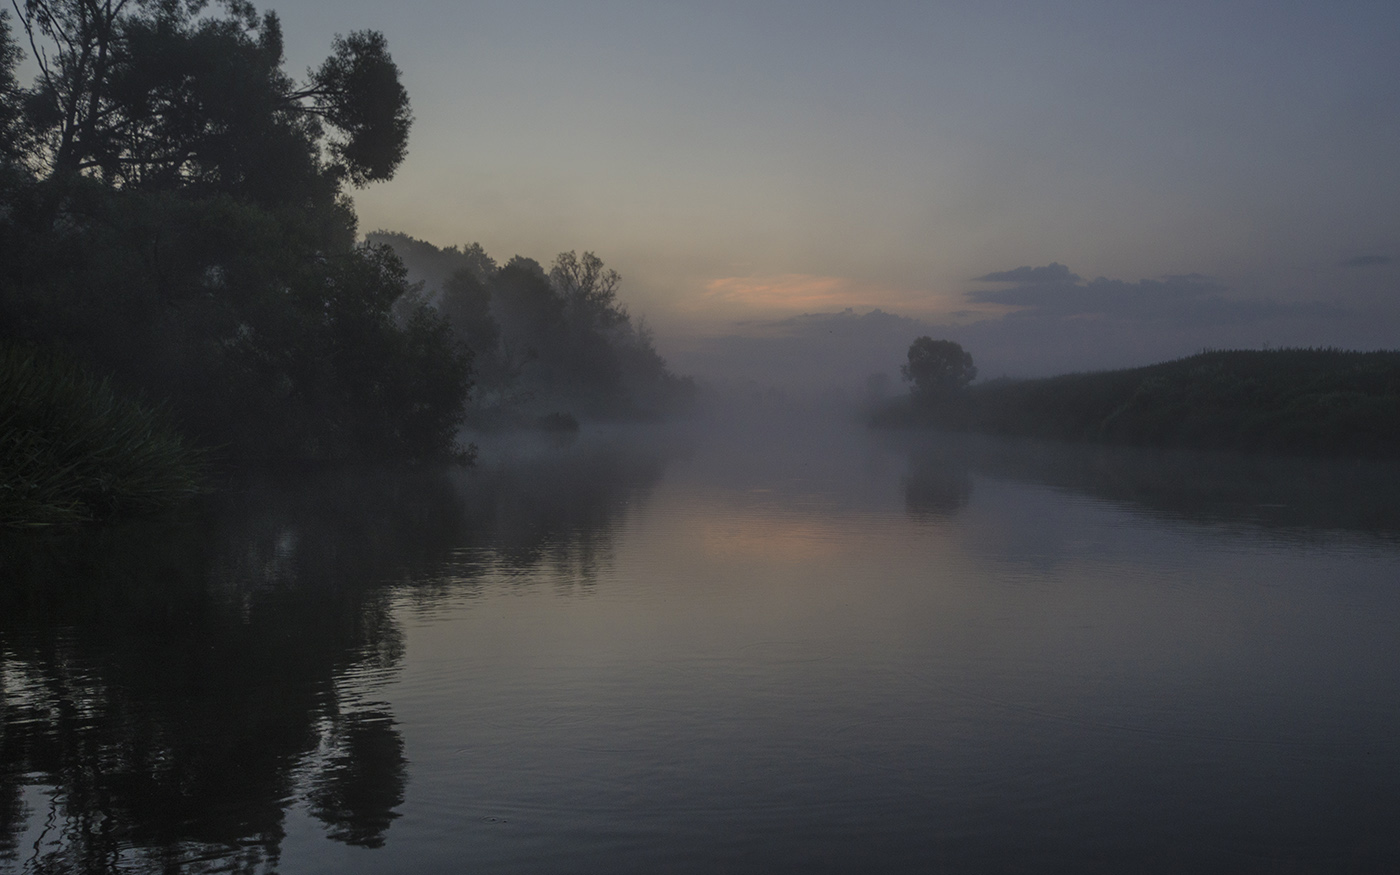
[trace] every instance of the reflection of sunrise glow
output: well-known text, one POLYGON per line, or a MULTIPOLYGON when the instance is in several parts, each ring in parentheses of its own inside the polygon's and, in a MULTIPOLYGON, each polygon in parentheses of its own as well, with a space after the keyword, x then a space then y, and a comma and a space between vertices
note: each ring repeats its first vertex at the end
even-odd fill
POLYGON ((715 556, 736 556, 806 563, 818 558, 830 558, 848 551, 851 544, 849 527, 838 527, 830 522, 811 519, 741 516, 701 520, 698 529, 703 552, 715 556))

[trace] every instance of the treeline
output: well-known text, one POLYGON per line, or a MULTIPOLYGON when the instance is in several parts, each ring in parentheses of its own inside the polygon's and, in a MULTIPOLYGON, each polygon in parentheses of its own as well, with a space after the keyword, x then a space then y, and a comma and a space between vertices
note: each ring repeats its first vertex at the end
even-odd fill
POLYGON ((357 221, 347 190, 391 177, 405 156, 412 112, 382 35, 368 30, 335 37, 328 58, 300 83, 285 72, 279 19, 240 0, 218 3, 141 0, 29 0, 0 13, 0 348, 0 410, 0 520, 12 526, 95 518, 170 502, 191 491, 190 477, 205 461, 463 458, 457 437, 471 382, 470 355, 435 309, 413 301, 403 266, 388 248, 357 244, 357 221), (35 416, 20 390, 65 409, 35 416), (28 86, 17 79, 24 44, 35 76, 28 86))
MULTIPOLYGON (((158 446, 182 477, 206 461, 434 459, 470 457, 458 443, 475 378, 482 387, 473 414, 540 405, 583 413, 639 415, 663 409, 685 395, 689 385, 669 374, 644 328, 616 302, 617 275, 592 256, 560 256, 549 270, 519 257, 499 267, 478 250, 442 251, 452 266, 425 295, 384 238, 360 243, 350 190, 391 177, 405 157, 412 118, 407 94, 382 35, 368 30, 335 37, 326 60, 300 82, 285 71, 281 28, 276 13, 259 14, 246 0, 28 0, 0 13, 0 371, 0 391, 24 391, 72 405, 62 416, 14 416, 23 398, 0 396, 0 522, 32 521, 43 494, 73 495, 63 455, 80 442, 94 483, 112 485, 104 465, 138 445, 87 427, 79 439, 65 430, 110 396, 129 422, 149 422, 143 464, 159 465, 158 446), (23 65, 35 73, 28 85, 16 75, 23 65)), ((49 519, 99 517, 131 496, 111 494, 63 508, 49 519)))
POLYGON ((381 231, 367 235, 370 244, 391 246, 407 267, 410 279, 421 285, 422 299, 436 308, 475 354, 476 395, 468 411, 468 422, 481 427, 525 421, 558 422, 574 413, 605 418, 652 418, 688 404, 696 391, 692 380, 671 374, 643 321, 635 321, 616 297, 621 278, 592 253, 562 252, 547 269, 533 259, 517 255, 501 266, 478 244, 442 248, 400 233, 381 231))
POLYGON ((0 22, 0 114, 4 127, 0 191, 0 342, 36 345, 79 363, 129 395, 168 404, 173 421, 194 440, 232 458, 328 459, 444 456, 452 454, 470 380, 470 359, 440 315, 426 305, 402 306, 409 288, 402 266, 387 248, 356 245, 356 218, 345 189, 392 176, 405 154, 411 114, 398 72, 379 33, 361 32, 335 38, 332 55, 301 84, 284 72, 281 29, 274 13, 259 16, 249 4, 162 3, 115 0, 31 0, 0 22), (19 87, 14 23, 35 52, 38 74, 31 87, 19 87))
POLYGON ((1400 352, 1358 352, 1326 349, 1212 351, 1147 367, 1027 380, 996 379, 952 393, 911 396, 876 412, 872 420, 878 425, 927 425, 950 429, 1065 440, 1323 455, 1400 457, 1400 352))

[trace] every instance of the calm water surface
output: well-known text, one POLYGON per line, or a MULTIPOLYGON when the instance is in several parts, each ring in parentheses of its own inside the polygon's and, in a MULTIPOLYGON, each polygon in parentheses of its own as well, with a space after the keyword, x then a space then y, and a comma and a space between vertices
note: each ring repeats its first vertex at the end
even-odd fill
POLYGON ((487 442, 476 472, 337 471, 251 483, 183 518, 57 541, 5 541, 0 614, 0 871, 567 872, 1045 872, 1395 872, 1400 867, 1400 475, 1393 467, 1109 450, 892 434, 796 415, 784 426, 735 420, 692 429, 591 429, 569 444, 534 438, 487 442))

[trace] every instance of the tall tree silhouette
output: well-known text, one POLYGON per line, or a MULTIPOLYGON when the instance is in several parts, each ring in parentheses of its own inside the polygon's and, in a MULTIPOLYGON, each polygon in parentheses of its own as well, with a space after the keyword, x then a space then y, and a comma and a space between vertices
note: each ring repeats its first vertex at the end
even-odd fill
POLYGON ((223 16, 207 15, 208 2, 159 2, 155 0, 27 0, 16 8, 39 74, 26 99, 27 119, 38 141, 37 162, 48 176, 87 172, 119 185, 186 185, 251 194, 258 200, 304 195, 306 186, 319 177, 332 189, 342 180, 357 185, 390 178, 405 156, 411 118, 408 97, 382 34, 367 30, 336 37, 331 56, 300 86, 283 71, 283 35, 275 12, 261 15, 245 0, 225 0, 223 16))

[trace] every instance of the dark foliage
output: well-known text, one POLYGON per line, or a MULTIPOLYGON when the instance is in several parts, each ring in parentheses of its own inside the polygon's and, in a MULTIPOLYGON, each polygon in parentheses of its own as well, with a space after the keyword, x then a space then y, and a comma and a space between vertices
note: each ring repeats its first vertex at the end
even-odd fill
POLYGON ((400 82, 398 69, 389 56, 384 35, 371 31, 363 31, 335 38, 332 54, 313 75, 313 87, 304 93, 315 99, 315 111, 343 135, 330 143, 330 150, 351 182, 358 186, 390 178, 406 155, 408 131, 412 121, 407 93, 400 82))
POLYGON ((29 90, 17 87, 8 29, 0 36, 0 107, 7 160, 0 168, 0 338, 56 348, 112 379, 119 390, 167 400, 174 419, 190 436, 232 458, 343 459, 464 455, 455 442, 471 383, 471 355, 454 339, 448 319, 416 299, 398 259, 386 248, 355 244, 356 219, 341 185, 388 178, 403 159, 410 119, 407 98, 381 35, 361 32, 336 40, 333 54, 300 89, 282 70, 282 37, 276 15, 258 16, 249 3, 228 3, 223 15, 208 14, 204 4, 93 0, 30 0, 20 8, 22 29, 36 48, 37 80, 29 90))
POLYGON ((1208 352, 1176 361, 1136 369, 1067 375, 1039 380, 997 380, 974 387, 961 402, 924 409, 888 408, 876 417, 881 424, 918 423, 1001 434, 1143 445, 1153 444, 1222 449, 1330 455, 1400 456, 1400 352, 1351 352, 1328 349, 1291 349, 1287 350, 1208 352))
POLYGON ((8 191, 10 222, 0 221, 0 306, 6 317, 2 330, 11 338, 61 347, 127 386, 169 400, 178 421, 203 443, 221 446, 233 457, 333 458, 441 455, 451 453, 469 387, 470 357, 454 342, 445 318, 423 305, 396 309, 409 290, 400 262, 387 249, 356 245, 342 213, 319 215, 289 208, 271 210, 225 195, 193 199, 181 193, 114 190, 91 180, 30 182, 8 191))
POLYGON ((8 10, 0 8, 0 173, 8 171, 11 166, 22 160, 25 153, 24 144, 26 129, 23 123, 23 111, 24 95, 14 71, 23 56, 22 50, 15 43, 8 10))
POLYGON ((499 268, 478 244, 443 249, 399 233, 375 232, 370 240, 392 246, 462 341, 474 352, 480 395, 472 417, 480 424, 502 419, 527 423, 539 414, 568 407, 594 417, 629 418, 658 416, 687 404, 694 395, 693 383, 670 373, 644 323, 635 322, 616 298, 621 278, 592 253, 560 253, 548 271, 533 259, 517 256, 499 268))
POLYGON ((404 157, 411 117, 405 92, 381 34, 361 31, 335 39, 332 54, 300 88, 283 70, 281 27, 275 13, 258 16, 250 2, 226 2, 223 16, 209 14, 206 0, 28 0, 18 7, 20 25, 34 50, 39 77, 24 97, 25 116, 35 141, 29 164, 46 176, 88 172, 116 185, 190 185, 203 189, 254 194, 282 202, 306 197, 308 182, 322 181, 320 195, 331 194, 340 178, 357 185, 390 177, 404 157), (322 161, 323 145, 332 160, 322 161))
POLYGON ((960 393, 976 378, 977 372, 971 355, 955 342, 947 340, 934 340, 926 335, 913 341, 907 352, 907 363, 901 366, 901 373, 904 379, 911 383, 911 391, 916 401, 925 403, 946 400, 960 393))
POLYGON ((169 425, 161 412, 118 395, 107 381, 94 379, 79 367, 28 347, 0 347, 0 525, 31 528, 86 522, 119 514, 163 509, 198 491, 204 475, 203 459, 169 425))

